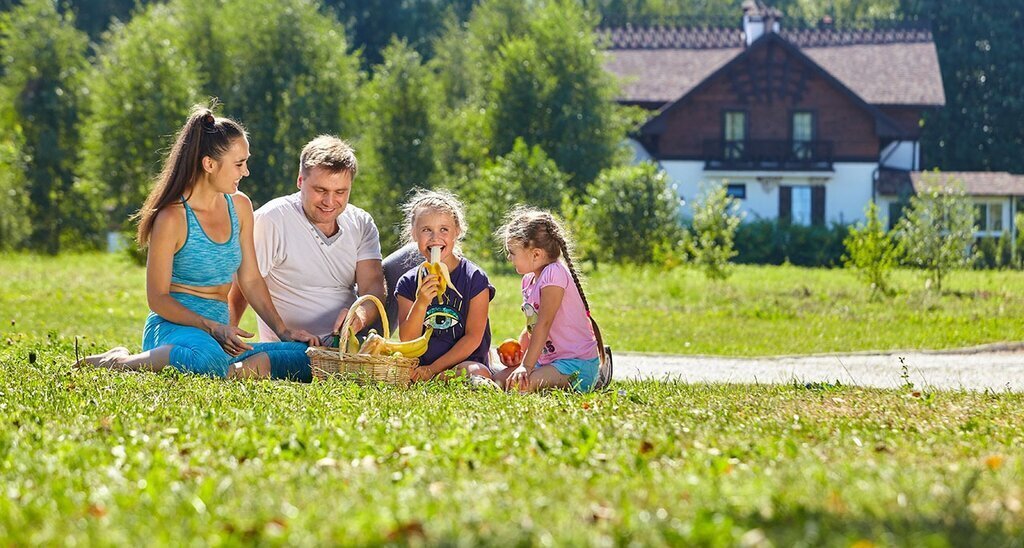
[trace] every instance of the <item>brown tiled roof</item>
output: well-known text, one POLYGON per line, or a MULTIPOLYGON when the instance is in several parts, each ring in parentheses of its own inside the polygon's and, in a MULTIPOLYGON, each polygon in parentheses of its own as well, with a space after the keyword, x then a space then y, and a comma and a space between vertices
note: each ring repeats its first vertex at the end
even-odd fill
POLYGON ((605 66, 610 71, 621 78, 622 86, 622 100, 628 102, 655 102, 668 103, 677 100, 741 52, 743 48, 729 48, 727 49, 669 49, 657 50, 647 49, 619 50, 613 51, 605 66))
POLYGON ((1005 172, 910 172, 909 176, 915 190, 919 192, 923 189, 937 185, 943 186, 960 183, 968 195, 977 196, 1024 196, 1024 175, 1018 175, 1005 172))
MULTIPOLYGON (((809 29, 783 30, 780 36, 799 48, 809 57, 869 104, 882 105, 943 105, 945 101, 937 55, 930 31, 924 28, 862 30, 809 29)), ((671 102, 681 97, 744 49, 742 31, 735 29, 709 28, 629 27, 598 30, 608 48, 609 58, 605 66, 624 81, 621 100, 627 102, 671 102)))

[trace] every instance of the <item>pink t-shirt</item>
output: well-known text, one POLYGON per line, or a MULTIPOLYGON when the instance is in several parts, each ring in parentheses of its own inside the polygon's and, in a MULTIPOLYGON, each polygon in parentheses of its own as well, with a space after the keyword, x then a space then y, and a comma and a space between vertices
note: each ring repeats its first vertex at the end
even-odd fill
POLYGON ((524 300, 523 309, 527 317, 527 326, 531 334, 538 319, 541 300, 541 289, 552 285, 564 288, 564 294, 561 305, 555 314, 548 338, 537 364, 546 365, 560 359, 593 359, 598 357, 596 339, 579 291, 568 269, 563 263, 557 261, 546 266, 536 280, 533 273, 525 274, 522 281, 522 292, 524 300))

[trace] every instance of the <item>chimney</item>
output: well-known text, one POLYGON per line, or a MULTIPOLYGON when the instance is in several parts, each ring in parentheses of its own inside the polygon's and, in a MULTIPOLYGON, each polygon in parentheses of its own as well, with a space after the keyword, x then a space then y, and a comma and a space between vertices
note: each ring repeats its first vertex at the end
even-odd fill
POLYGON ((744 12, 743 19, 743 29, 745 37, 745 42, 747 47, 767 32, 773 32, 778 33, 780 30, 781 12, 774 8, 769 7, 763 2, 759 0, 744 0, 742 4, 742 8, 744 12))

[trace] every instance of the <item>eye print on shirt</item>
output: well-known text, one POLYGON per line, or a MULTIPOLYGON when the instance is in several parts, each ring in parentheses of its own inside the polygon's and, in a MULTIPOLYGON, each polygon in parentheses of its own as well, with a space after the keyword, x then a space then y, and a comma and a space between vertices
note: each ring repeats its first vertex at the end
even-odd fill
POLYGON ((445 330, 450 329, 460 324, 458 313, 452 308, 445 306, 438 306, 429 310, 424 322, 425 326, 431 327, 435 330, 445 330))

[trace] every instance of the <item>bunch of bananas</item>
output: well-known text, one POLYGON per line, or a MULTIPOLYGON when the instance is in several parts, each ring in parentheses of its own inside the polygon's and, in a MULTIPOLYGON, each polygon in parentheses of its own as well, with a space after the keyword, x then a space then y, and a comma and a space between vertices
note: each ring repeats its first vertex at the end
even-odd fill
POLYGON ((454 286, 451 281, 449 269, 446 264, 440 260, 440 247, 435 246, 430 248, 430 261, 424 262, 420 267, 418 271, 417 284, 417 294, 424 278, 427 275, 437 275, 439 280, 437 298, 439 303, 443 302, 442 296, 449 287, 462 299, 461 293, 454 286))
POLYGON ((400 355, 409 358, 417 358, 425 353, 427 349, 428 343, 433 331, 432 327, 426 327, 423 334, 418 338, 404 342, 390 341, 386 339, 372 330, 359 349, 358 354, 381 355, 400 355))

